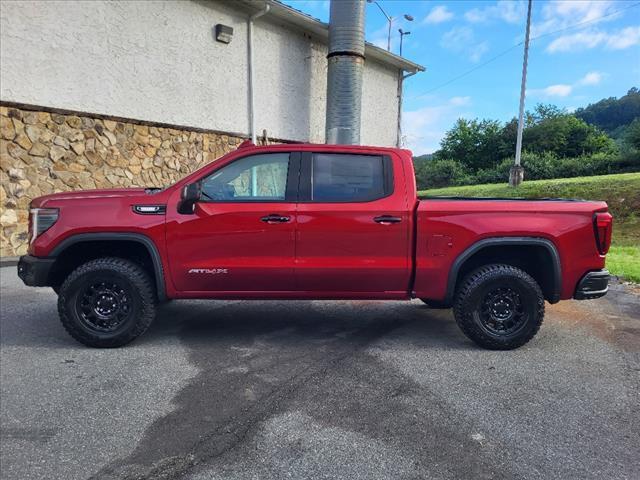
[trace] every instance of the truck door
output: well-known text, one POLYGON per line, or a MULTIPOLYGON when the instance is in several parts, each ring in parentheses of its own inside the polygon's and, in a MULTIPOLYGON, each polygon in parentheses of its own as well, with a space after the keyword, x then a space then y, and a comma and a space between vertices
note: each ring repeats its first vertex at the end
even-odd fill
POLYGON ((167 248, 174 285, 178 291, 219 293, 227 292, 230 297, 235 292, 289 291, 294 289, 294 253, 296 214, 295 209, 298 184, 299 153, 279 152, 252 155, 240 158, 222 167, 203 179, 201 200, 195 204, 194 214, 183 215, 176 212, 167 212, 167 248))
POLYGON ((338 298, 393 297, 406 295, 410 280, 410 210, 406 197, 403 174, 394 175, 394 170, 402 172, 401 160, 390 156, 332 153, 303 153, 301 166, 296 253, 296 286, 297 290, 313 292, 317 295, 338 298))

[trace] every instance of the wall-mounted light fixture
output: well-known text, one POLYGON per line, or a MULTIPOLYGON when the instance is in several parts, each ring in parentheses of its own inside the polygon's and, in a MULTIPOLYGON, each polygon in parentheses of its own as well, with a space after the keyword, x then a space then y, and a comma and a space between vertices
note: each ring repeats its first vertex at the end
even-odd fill
POLYGON ((216 41, 227 44, 231 42, 233 35, 233 28, 229 26, 221 24, 217 24, 215 27, 215 37, 216 41))

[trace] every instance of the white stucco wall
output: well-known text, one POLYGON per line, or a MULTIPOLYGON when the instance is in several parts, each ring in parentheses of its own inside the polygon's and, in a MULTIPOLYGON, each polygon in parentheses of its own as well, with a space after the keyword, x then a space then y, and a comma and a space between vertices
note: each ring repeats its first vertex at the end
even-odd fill
MULTIPOLYGON (((0 100, 243 134, 249 134, 247 83, 247 45, 246 14, 214 0, 113 2, 103 1, 44 1, 3 2, 0 11, 0 100), (219 23, 234 27, 233 41, 228 45, 214 41, 213 27, 219 23)), ((256 124, 259 135, 265 128, 270 137, 292 140, 324 142, 324 121, 326 97, 326 45, 310 39, 308 35, 278 24, 266 15, 255 23, 256 124)), ((363 97, 362 144, 393 145, 396 140, 398 70, 369 61, 365 68, 363 97)))

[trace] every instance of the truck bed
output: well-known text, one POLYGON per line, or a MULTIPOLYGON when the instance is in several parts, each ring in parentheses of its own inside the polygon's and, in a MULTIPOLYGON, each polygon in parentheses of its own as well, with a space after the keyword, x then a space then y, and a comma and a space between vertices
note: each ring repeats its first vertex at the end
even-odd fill
POLYGON ((416 209, 416 266, 415 287, 416 295, 429 298, 444 298, 451 287, 444 279, 448 278, 452 263, 458 258, 463 257, 466 250, 484 239, 503 239, 504 246, 500 247, 497 240, 496 249, 507 248, 509 238, 514 242, 520 237, 534 243, 540 238, 540 245, 548 245, 559 255, 562 280, 562 288, 557 298, 549 296, 552 301, 572 298, 574 287, 586 270, 604 269, 604 257, 598 254, 594 236, 593 218, 595 213, 608 210, 605 202, 568 199, 529 199, 420 196, 416 209))

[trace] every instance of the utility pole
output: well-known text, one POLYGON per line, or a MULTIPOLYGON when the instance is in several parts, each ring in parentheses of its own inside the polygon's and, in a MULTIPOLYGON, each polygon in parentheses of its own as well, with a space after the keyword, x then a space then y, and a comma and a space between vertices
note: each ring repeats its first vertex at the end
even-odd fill
POLYGON ((515 158, 515 164, 510 168, 509 185, 515 187, 521 184, 524 178, 524 170, 521 164, 521 156, 524 116, 524 110, 526 86, 530 32, 530 28, 532 4, 532 0, 528 0, 528 5, 526 29, 524 55, 522 77, 520 98, 519 111, 519 117, 517 133, 517 138, 515 158))

